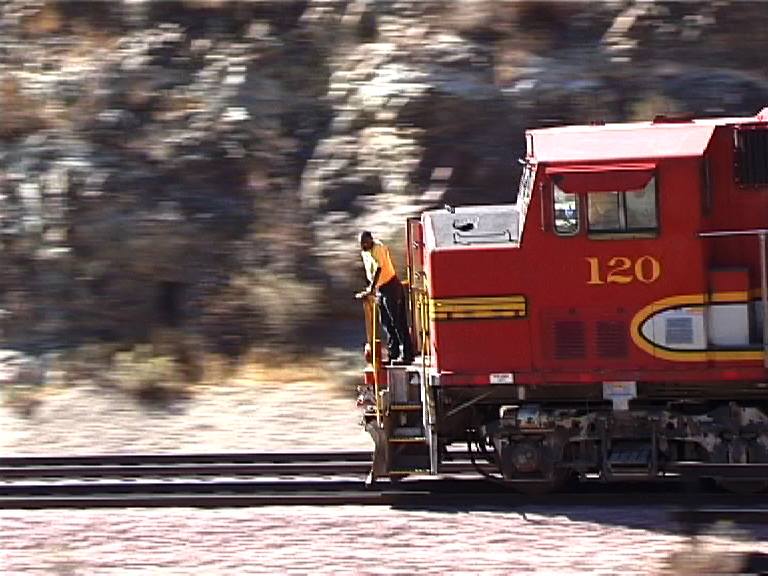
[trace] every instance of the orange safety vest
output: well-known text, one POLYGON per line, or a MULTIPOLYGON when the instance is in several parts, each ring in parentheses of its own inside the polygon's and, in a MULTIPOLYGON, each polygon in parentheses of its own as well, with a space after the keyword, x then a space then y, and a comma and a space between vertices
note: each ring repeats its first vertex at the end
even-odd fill
POLYGON ((374 239, 374 244, 370 251, 362 251, 361 254, 369 283, 373 280, 376 270, 380 268, 381 272, 375 287, 377 288, 385 284, 394 278, 396 274, 388 249, 382 242, 374 239))

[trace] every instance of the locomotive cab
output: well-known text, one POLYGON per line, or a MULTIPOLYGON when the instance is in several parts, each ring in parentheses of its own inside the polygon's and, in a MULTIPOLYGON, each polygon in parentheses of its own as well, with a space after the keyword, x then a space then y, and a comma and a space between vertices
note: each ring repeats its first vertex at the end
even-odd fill
POLYGON ((423 447, 419 469, 440 474, 454 444, 468 445, 483 474, 490 468, 514 486, 553 488, 570 475, 597 476, 605 480, 641 475, 650 478, 676 473, 693 461, 703 473, 733 483, 733 465, 739 464, 740 485, 763 487, 768 481, 768 323, 766 319, 766 236, 768 232, 768 114, 753 117, 552 128, 527 131, 527 155, 515 204, 432 209, 408 224, 408 262, 413 334, 421 353, 418 364, 400 376, 387 369, 383 396, 402 397, 397 381, 418 389, 418 417, 390 421, 386 401, 380 407, 377 450, 386 454, 385 472, 403 451, 391 447, 394 430, 414 429, 423 447))

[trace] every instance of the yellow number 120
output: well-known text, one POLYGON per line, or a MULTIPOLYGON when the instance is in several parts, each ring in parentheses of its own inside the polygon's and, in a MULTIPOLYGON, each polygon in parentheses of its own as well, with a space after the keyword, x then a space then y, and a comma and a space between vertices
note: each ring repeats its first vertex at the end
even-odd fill
POLYGON ((603 266, 597 257, 585 257, 589 264, 589 276, 588 285, 616 284, 628 284, 636 280, 646 284, 652 283, 659 279, 661 272, 660 262, 652 256, 644 255, 633 262, 631 258, 620 256, 612 257, 603 266))

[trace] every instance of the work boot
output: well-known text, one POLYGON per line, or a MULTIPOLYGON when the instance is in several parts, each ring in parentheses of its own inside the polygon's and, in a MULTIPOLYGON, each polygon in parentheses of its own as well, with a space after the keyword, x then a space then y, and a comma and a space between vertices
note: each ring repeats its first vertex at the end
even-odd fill
POLYGON ((390 365, 410 365, 414 359, 412 355, 408 356, 405 352, 405 346, 399 346, 399 353, 393 356, 393 359, 390 363, 390 365))

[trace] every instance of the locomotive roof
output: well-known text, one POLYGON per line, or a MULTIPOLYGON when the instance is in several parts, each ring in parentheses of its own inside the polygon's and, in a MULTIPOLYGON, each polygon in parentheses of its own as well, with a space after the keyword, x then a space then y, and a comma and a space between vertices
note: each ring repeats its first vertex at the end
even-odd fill
POLYGON ((687 121, 662 121, 580 126, 568 126, 530 130, 526 132, 528 147, 528 157, 544 163, 576 162, 594 162, 624 160, 645 160, 675 157, 695 157, 703 155, 717 126, 768 121, 768 108, 764 108, 756 117, 702 119, 687 121))
POLYGON ((440 248, 479 246, 503 246, 518 245, 520 238, 520 214, 517 205, 498 205, 470 206, 452 208, 448 210, 431 210, 424 213, 426 225, 426 239, 428 245, 440 248))

